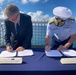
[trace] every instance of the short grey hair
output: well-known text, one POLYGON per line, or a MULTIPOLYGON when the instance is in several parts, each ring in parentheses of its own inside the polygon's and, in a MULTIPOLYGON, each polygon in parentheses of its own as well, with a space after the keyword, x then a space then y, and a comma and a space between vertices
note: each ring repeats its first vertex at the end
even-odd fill
POLYGON ((19 13, 19 9, 16 5, 12 4, 8 4, 10 5, 7 5, 4 11, 5 16, 11 16, 17 13, 19 13))

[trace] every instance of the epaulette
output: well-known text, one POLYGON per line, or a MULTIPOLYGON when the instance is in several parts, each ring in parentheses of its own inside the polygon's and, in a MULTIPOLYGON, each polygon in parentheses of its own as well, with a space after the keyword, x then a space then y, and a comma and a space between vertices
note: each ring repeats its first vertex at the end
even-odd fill
POLYGON ((54 19, 53 19, 49 21, 48 24, 50 24, 54 23, 54 19))
POLYGON ((72 17, 68 19, 71 20, 75 21, 75 19, 76 18, 72 17))

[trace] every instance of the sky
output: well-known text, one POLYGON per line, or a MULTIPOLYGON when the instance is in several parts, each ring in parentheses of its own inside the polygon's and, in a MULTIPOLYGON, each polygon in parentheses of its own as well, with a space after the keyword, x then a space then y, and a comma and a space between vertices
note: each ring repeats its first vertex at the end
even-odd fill
POLYGON ((33 21, 34 19, 34 21, 41 20, 39 21, 43 20, 47 20, 48 21, 49 20, 54 16, 52 11, 53 11, 54 8, 58 6, 64 6, 70 9, 71 9, 72 13, 72 16, 75 17, 76 17, 76 0, 0 0, 0 18, 5 18, 4 14, 4 10, 7 5, 9 4, 13 4, 17 5, 21 13, 25 13, 26 14, 31 15, 33 21))

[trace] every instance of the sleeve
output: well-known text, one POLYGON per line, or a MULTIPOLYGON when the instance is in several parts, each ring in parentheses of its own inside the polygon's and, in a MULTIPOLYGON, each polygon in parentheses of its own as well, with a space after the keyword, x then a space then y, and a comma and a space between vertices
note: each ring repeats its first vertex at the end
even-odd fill
POLYGON ((47 24, 46 35, 47 36, 52 36, 53 32, 52 33, 51 25, 49 24, 47 24))
POLYGON ((27 31, 25 39, 22 45, 25 49, 30 48, 31 48, 31 42, 33 34, 33 30, 32 23, 30 15, 28 19, 27 18, 28 22, 27 20, 28 27, 27 25, 27 29, 26 33, 27 31))
POLYGON ((10 40, 11 32, 9 27, 7 21, 5 21, 5 39, 6 45, 10 45, 11 44, 10 40))

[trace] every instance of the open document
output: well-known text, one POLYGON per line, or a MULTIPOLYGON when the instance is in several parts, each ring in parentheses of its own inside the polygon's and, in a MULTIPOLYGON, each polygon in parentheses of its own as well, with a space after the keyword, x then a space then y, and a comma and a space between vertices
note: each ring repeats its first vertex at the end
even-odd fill
POLYGON ((33 50, 29 49, 25 49, 25 50, 17 52, 15 51, 9 52, 6 50, 5 50, 0 53, 0 57, 8 57, 21 56, 31 56, 35 53, 33 53, 33 50))
POLYGON ((62 57, 63 55, 57 50, 48 50, 50 51, 45 51, 46 56, 53 57, 62 57))
POLYGON ((9 52, 5 50, 6 51, 2 51, 0 55, 0 57, 12 57, 16 56, 16 52, 15 51, 9 52))
POLYGON ((25 50, 18 52, 18 56, 32 56, 34 54, 33 51, 34 50, 29 49, 25 49, 25 50))
POLYGON ((74 50, 68 49, 70 50, 63 50, 61 51, 63 55, 64 53, 64 56, 76 56, 76 51, 74 50))

